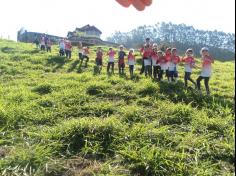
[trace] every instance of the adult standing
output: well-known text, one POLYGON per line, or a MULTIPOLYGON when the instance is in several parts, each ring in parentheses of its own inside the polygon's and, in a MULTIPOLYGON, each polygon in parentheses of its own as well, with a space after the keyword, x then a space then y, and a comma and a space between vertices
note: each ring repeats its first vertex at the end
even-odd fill
MULTIPOLYGON (((152 53, 152 45, 150 39, 151 38, 146 38, 146 42, 145 43, 140 50, 140 53, 142 56, 144 55, 145 47, 148 49, 145 49, 151 52, 149 53, 152 53)), ((143 74, 145 71, 145 66, 144 61, 145 61, 143 56, 142 58, 142 65, 141 69, 140 74, 143 74)), ((147 58, 144 58, 146 59, 151 59, 151 55, 147 58)))

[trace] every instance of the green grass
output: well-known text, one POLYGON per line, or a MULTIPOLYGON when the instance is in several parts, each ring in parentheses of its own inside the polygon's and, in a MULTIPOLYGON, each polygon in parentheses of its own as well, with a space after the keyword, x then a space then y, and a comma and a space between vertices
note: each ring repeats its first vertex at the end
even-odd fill
MULTIPOLYGON (((213 176, 218 175, 227 176, 234 175, 235 144, 234 107, 233 99, 235 90, 234 78, 235 72, 235 61, 225 62, 216 61, 214 68, 214 74, 210 82, 212 96, 208 97, 200 94, 195 91, 184 90, 182 80, 177 85, 170 85, 164 82, 159 83, 138 74, 141 65, 137 65, 135 78, 130 80, 127 69, 125 76, 112 75, 108 76, 104 67, 101 75, 93 75, 95 52, 96 48, 92 46, 89 64, 86 68, 78 62, 75 49, 71 60, 58 56, 57 47, 53 46, 53 52, 49 54, 37 50, 34 45, 13 42, 0 39, 0 175, 10 176, 15 175, 59 176, 64 175, 105 175, 114 176, 137 175, 143 176, 200 175, 213 176)), ((195 80, 199 74, 200 70, 195 70, 193 76, 195 80)), ((183 79, 183 67, 180 71, 180 80, 183 79)))

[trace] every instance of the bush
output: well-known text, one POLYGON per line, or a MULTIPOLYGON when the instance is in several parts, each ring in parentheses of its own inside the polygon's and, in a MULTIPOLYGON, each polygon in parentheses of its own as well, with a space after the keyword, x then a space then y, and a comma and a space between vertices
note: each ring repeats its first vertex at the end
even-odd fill
POLYGON ((42 84, 38 86, 34 88, 33 87, 33 91, 39 93, 37 94, 44 95, 49 94, 53 92, 54 89, 55 91, 55 86, 53 86, 50 84, 42 84))

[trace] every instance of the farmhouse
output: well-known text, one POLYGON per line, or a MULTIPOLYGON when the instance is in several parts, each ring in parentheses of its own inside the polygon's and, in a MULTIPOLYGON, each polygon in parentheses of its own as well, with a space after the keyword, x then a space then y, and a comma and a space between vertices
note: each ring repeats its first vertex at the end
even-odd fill
POLYGON ((116 47, 120 45, 115 43, 104 41, 100 38, 102 33, 97 27, 89 25, 84 26, 80 28, 76 28, 73 32, 68 32, 67 37, 72 43, 73 45, 77 45, 80 41, 81 42, 86 45, 105 45, 112 46, 116 47))
POLYGON ((89 24, 85 26, 80 28, 76 28, 74 32, 68 32, 67 38, 68 36, 68 38, 73 37, 91 37, 100 38, 102 33, 99 29, 94 26, 90 26, 89 24))

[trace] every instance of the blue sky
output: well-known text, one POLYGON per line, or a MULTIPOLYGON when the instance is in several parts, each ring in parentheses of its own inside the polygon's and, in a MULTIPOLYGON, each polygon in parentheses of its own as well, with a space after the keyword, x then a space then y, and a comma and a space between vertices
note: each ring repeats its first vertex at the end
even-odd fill
POLYGON ((80 27, 87 24, 96 25, 103 33, 102 38, 104 39, 116 31, 126 32, 140 25, 156 24, 158 22, 170 22, 178 24, 183 23, 194 26, 195 28, 209 30, 217 30, 234 33, 235 29, 235 0, 154 0, 153 5, 142 12, 140 12, 131 7, 127 9, 122 7, 113 0, 56 0, 4 0, 1 2, 0 17, 1 24, 0 29, 0 37, 9 38, 15 40, 17 31, 22 27, 26 28, 29 31, 41 32, 51 34, 62 36, 66 36, 68 31, 73 31, 76 27, 80 27))

